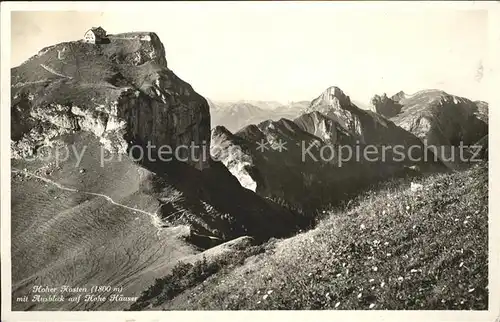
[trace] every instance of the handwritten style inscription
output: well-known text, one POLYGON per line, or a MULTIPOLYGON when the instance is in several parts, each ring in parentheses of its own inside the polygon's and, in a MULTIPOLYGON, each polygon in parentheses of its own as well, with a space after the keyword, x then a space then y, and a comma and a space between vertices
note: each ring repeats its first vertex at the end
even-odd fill
POLYGON ((74 287, 65 285, 58 287, 54 287, 42 285, 36 285, 32 287, 31 294, 16 298, 17 302, 86 302, 135 302, 137 298, 122 295, 123 287, 112 287, 108 285, 95 285, 88 287, 74 287))

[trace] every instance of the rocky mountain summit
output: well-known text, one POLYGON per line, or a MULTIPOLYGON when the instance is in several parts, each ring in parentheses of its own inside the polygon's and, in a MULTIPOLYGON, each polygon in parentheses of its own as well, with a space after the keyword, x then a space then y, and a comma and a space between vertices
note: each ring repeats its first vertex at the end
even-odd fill
MULTIPOLYGON (((137 162, 137 167, 143 167, 154 173, 154 187, 149 194, 157 198, 161 206, 157 213, 160 221, 168 217, 169 224, 188 224, 196 231, 209 235, 216 235, 221 241, 244 234, 275 236, 277 232, 265 233, 254 220, 268 212, 268 220, 275 215, 282 220, 279 230, 286 234, 301 221, 288 211, 243 189, 225 167, 210 156, 210 116, 208 102, 168 68, 163 45, 156 34, 143 32, 108 35, 108 41, 98 45, 79 41, 67 42, 48 47, 18 67, 12 69, 12 124, 11 145, 13 157, 22 164, 25 156, 36 155, 41 146, 56 148, 58 144, 80 141, 87 143, 91 153, 88 167, 96 169, 100 144, 113 155, 127 154, 131 145, 145 146, 149 144, 157 147, 167 145, 173 149, 179 146, 198 146, 204 148, 179 150, 191 154, 181 155, 175 160, 162 162, 153 156, 152 161, 145 157, 137 162), (178 205, 161 191, 173 184, 190 202, 186 205, 178 205), (210 204, 212 211, 190 209, 199 199, 210 204), (223 225, 207 216, 222 216, 223 225), (230 202, 223 202, 223 196, 234 195, 230 202), (237 210, 247 202, 253 205, 244 206, 245 211, 237 210), (238 212, 239 219, 233 218, 232 212, 238 212), (216 182, 222 185, 217 189, 212 189, 216 182), (256 231, 247 230, 255 224, 256 231), (185 167, 179 161, 186 161, 185 167), (186 211, 194 214, 186 216, 186 211), (241 198, 242 203, 234 202, 241 198), (179 207, 186 210, 179 212, 179 207)), ((51 169, 46 173, 56 173, 58 169, 51 169)), ((44 164, 50 168, 53 164, 44 164)))
POLYGON ((431 89, 420 91, 412 95, 408 95, 401 91, 385 101, 385 106, 376 106, 377 111, 388 118, 395 124, 413 134, 428 145, 436 147, 439 151, 438 156, 447 166, 454 168, 463 166, 464 162, 460 160, 459 150, 451 147, 472 146, 488 135, 488 103, 480 101, 474 102, 466 98, 449 94, 443 91, 431 89), (400 106, 395 113, 386 114, 388 104, 400 106))
POLYGON ((350 98, 339 87, 330 87, 314 100, 306 111, 317 111, 325 115, 336 122, 339 126, 346 130, 350 135, 362 144, 383 145, 419 145, 421 144, 414 135, 402 129, 378 114, 372 111, 361 109, 351 102, 350 98))
MULTIPOLYGON (((107 36, 108 41, 97 44, 74 41, 61 43, 44 49, 23 64, 11 70, 12 89, 11 124, 12 177, 13 299, 30 294, 33 284, 74 287, 91 284, 123 287, 125 296, 132 296, 153 282, 156 277, 163 276, 181 259, 190 258, 206 249, 241 236, 250 236, 259 243, 273 237, 286 236, 310 226, 312 220, 244 188, 222 163, 210 157, 210 116, 208 102, 168 68, 163 45, 154 33, 127 33, 107 36), (137 160, 129 158, 132 146, 144 147, 148 145, 175 147, 201 145, 204 149, 185 149, 186 153, 171 161, 160 161, 154 154, 159 152, 152 148, 153 161, 147 157, 137 160), (56 152, 61 146, 82 154, 71 153, 61 161, 56 152), (104 164, 101 146, 107 150, 104 164)), ((96 302, 90 303, 27 303, 12 301, 13 309, 59 310, 118 309, 126 307, 129 303, 96 302)))
MULTIPOLYGON (((108 35, 109 43, 98 45, 76 41, 62 43, 42 49, 39 53, 18 67, 12 69, 11 81, 12 85, 12 155, 17 156, 33 153, 42 142, 47 142, 61 134, 76 131, 90 131, 100 138, 102 144, 111 152, 125 153, 130 143, 139 144, 168 145, 172 148, 193 143, 199 146, 210 143, 210 117, 208 104, 204 98, 195 92, 191 86, 180 79, 167 66, 164 47, 155 33, 126 33, 124 34, 108 35)), ((200 169, 208 167, 208 145, 206 149, 194 149, 194 155, 185 155, 189 163, 200 169)))

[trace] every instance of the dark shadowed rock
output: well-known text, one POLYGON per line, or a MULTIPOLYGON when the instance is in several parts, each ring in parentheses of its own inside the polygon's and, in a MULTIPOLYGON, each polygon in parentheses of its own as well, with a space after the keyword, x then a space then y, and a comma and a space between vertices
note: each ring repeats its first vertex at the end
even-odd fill
POLYGON ((474 144, 470 149, 472 150, 469 152, 473 154, 475 158, 478 158, 487 160, 488 158, 488 135, 486 135, 474 144))
POLYGON ((399 103, 400 101, 406 97, 406 93, 404 91, 400 91, 389 98, 391 98, 391 100, 392 100, 399 103))
POLYGON ((382 96, 376 95, 372 98, 371 102, 376 112, 388 118, 392 117, 398 114, 401 110, 402 106, 399 102, 405 96, 404 92, 400 92, 390 98, 384 93, 382 96))

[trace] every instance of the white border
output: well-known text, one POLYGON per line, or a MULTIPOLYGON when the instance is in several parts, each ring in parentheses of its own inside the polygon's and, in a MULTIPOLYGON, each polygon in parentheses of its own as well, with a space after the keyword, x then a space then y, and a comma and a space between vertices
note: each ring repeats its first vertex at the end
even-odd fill
POLYGON ((105 311, 87 312, 11 312, 10 214, 10 61, 10 11, 132 11, 137 12, 144 11, 144 17, 147 17, 147 11, 188 5, 202 10, 205 6, 236 7, 243 9, 247 6, 308 6, 313 5, 334 6, 338 9, 356 9, 387 10, 409 10, 427 8, 441 8, 451 10, 489 9, 489 54, 484 63, 489 87, 490 121, 491 128, 489 142, 500 142, 500 134, 498 129, 500 124, 500 98, 498 94, 500 79, 497 72, 500 68, 500 2, 475 1, 457 2, 450 1, 412 2, 383 2, 379 1, 367 2, 284 2, 178 2, 174 3, 138 1, 136 2, 1 2, 1 87, 0 130, 1 225, 1 269, 2 321, 95 321, 99 320, 112 321, 158 321, 163 320, 176 321, 180 320, 227 321, 283 320, 288 321, 349 320, 392 321, 414 320, 453 321, 500 321, 500 282, 498 273, 500 269, 499 252, 500 240, 499 213, 498 200, 491 196, 500 196, 498 180, 500 176, 496 169, 496 164, 499 159, 499 149, 490 148, 489 248, 489 286, 490 294, 488 311, 246 311, 136 312, 105 311))

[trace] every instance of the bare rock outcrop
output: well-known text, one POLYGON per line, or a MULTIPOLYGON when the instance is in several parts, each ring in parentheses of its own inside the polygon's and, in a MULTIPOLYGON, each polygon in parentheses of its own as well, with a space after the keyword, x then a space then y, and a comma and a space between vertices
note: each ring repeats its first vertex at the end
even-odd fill
POLYGON ((306 108, 304 112, 309 113, 315 111, 322 113, 335 121, 351 133, 362 140, 363 136, 362 130, 359 117, 353 112, 353 108, 355 108, 350 99, 341 89, 335 86, 333 86, 326 89, 322 94, 312 101, 308 108, 306 108))
POLYGON ((423 155, 424 145, 415 134, 395 124, 392 120, 388 119, 373 111, 361 109, 351 102, 350 98, 337 87, 330 87, 313 101, 308 109, 310 111, 318 111, 322 114, 335 122, 339 128, 349 134, 351 138, 355 140, 361 145, 385 146, 393 148, 397 146, 406 151, 406 156, 401 163, 411 166, 415 163, 423 164, 427 163, 423 155), (417 147, 412 154, 412 158, 409 158, 407 149, 411 146, 417 147))
POLYGON ((424 90, 411 95, 407 95, 398 100, 402 107, 401 112, 389 119, 402 128, 415 135, 434 151, 441 161, 451 168, 459 168, 468 164, 469 156, 466 152, 466 148, 460 148, 460 146, 469 147, 484 138, 488 133, 488 104, 484 102, 474 102, 466 98, 452 95, 440 90, 424 90))
POLYGON ((245 188, 255 192, 257 188, 257 181, 258 171, 255 166, 254 159, 246 141, 238 137, 233 134, 223 126, 217 126, 212 130, 211 141, 211 155, 214 160, 221 161, 228 169, 232 175, 236 177, 241 185, 245 188))
POLYGON ((376 95, 372 98, 371 103, 373 106, 373 110, 385 117, 389 118, 394 116, 401 112, 402 105, 398 102, 405 97, 405 93, 401 91, 389 98, 385 92, 383 95, 376 95))
POLYGON ((304 131, 312 134, 321 139, 323 142, 331 144, 354 144, 355 142, 349 132, 337 122, 331 118, 315 110, 314 112, 302 114, 293 121, 304 131))
POLYGON ((33 154, 40 145, 49 143, 59 135, 76 131, 89 131, 98 137, 109 152, 126 153, 131 144, 145 145, 149 144, 157 148, 168 145, 172 150, 178 148, 179 159, 183 160, 199 169, 205 169, 209 164, 210 118, 208 105, 205 99, 194 91, 192 87, 176 76, 167 66, 164 47, 155 32, 108 35, 108 41, 97 45, 76 41, 62 43, 45 48, 36 55, 21 65, 12 69, 12 137, 12 154, 16 157, 33 154))
POLYGON ((482 101, 474 101, 475 104, 477 108, 477 110, 475 113, 476 117, 488 124, 489 103, 482 101))

